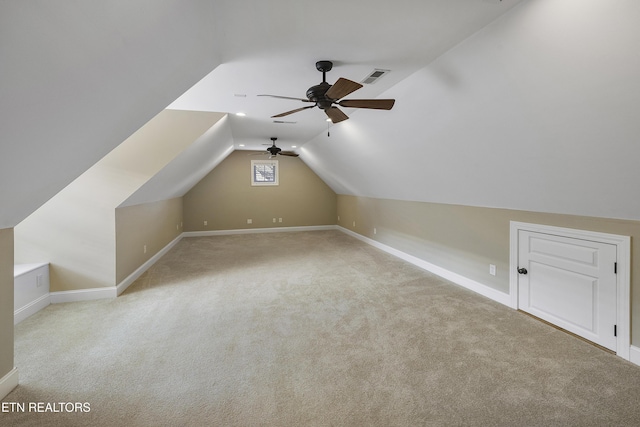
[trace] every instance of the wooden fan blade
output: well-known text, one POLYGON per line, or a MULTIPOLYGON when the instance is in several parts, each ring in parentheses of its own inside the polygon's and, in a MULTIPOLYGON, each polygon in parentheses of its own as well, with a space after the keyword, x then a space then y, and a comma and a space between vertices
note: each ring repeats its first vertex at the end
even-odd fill
POLYGON ((393 99, 361 99, 357 100, 344 100, 339 102, 338 104, 343 107, 352 108, 381 109, 384 110, 390 110, 394 106, 395 100, 393 99))
POLYGON ((294 152, 288 151, 282 151, 278 154, 282 155, 296 157, 300 156, 294 152))
POLYGON ((333 100, 337 100, 363 87, 363 85, 344 78, 339 78, 334 85, 329 88, 326 93, 325 96, 333 100))
POLYGON ((313 108, 316 106, 314 105, 310 106, 308 106, 296 109, 282 113, 277 115, 271 116, 271 118, 275 118, 282 117, 301 111, 306 109, 313 108))
POLYGON ((308 100, 310 99, 291 97, 281 96, 264 94, 261 94, 256 96, 266 97, 270 97, 274 98, 283 99, 296 100, 304 102, 315 102, 313 101, 308 100))
POLYGON ((324 110, 326 114, 331 120, 333 123, 337 123, 348 119, 349 117, 337 107, 332 107, 324 110))

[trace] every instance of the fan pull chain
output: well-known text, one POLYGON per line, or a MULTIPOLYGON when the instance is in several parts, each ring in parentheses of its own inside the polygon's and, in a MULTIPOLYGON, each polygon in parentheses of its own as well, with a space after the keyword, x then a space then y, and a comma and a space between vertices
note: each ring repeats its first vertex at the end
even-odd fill
POLYGON ((330 137, 330 124, 331 123, 327 122, 327 137, 330 137))

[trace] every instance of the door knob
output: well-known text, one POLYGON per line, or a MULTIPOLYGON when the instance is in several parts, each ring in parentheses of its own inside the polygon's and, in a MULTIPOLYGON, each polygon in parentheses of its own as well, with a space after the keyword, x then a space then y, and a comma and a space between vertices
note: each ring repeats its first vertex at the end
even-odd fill
POLYGON ((525 268, 518 268, 518 270, 517 270, 519 274, 521 274, 526 275, 527 273, 527 269, 525 268))

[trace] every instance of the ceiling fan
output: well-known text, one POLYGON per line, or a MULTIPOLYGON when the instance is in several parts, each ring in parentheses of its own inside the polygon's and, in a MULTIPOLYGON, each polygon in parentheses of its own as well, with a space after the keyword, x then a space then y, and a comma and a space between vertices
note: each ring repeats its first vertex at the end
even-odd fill
POLYGON ((309 88, 306 93, 307 99, 274 95, 257 95, 285 99, 297 100, 307 103, 312 103, 314 104, 272 116, 272 118, 277 118, 282 117, 307 109, 317 107, 323 110, 333 123, 337 123, 348 119, 349 118, 338 106, 350 108, 359 108, 389 110, 394 106, 395 99, 365 99, 343 100, 340 99, 363 87, 362 84, 343 78, 339 78, 334 85, 330 85, 326 80, 326 73, 332 69, 333 65, 331 61, 324 60, 316 63, 317 70, 322 72, 323 76, 323 81, 319 84, 309 88))
MULTIPOLYGON (((270 154, 270 158, 275 156, 278 155, 282 155, 287 156, 296 157, 300 156, 296 153, 291 151, 284 151, 280 149, 282 148, 277 147, 275 142, 277 139, 277 137, 271 137, 272 145, 265 150, 270 154)), ((264 153, 259 153, 262 154, 266 154, 264 153)), ((267 145, 269 144, 265 144, 263 145, 267 145)))

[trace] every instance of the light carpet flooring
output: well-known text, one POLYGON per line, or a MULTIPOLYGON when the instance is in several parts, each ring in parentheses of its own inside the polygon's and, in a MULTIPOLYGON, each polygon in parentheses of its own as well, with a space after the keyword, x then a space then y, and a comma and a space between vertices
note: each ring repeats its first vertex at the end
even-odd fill
POLYGON ((89 402, 89 413, 0 413, 0 426, 632 426, 640 426, 640 368, 617 357, 525 315, 455 285, 337 231, 317 231, 185 238, 117 299, 52 305, 16 326, 15 363, 20 373, 20 385, 2 402, 89 402))

